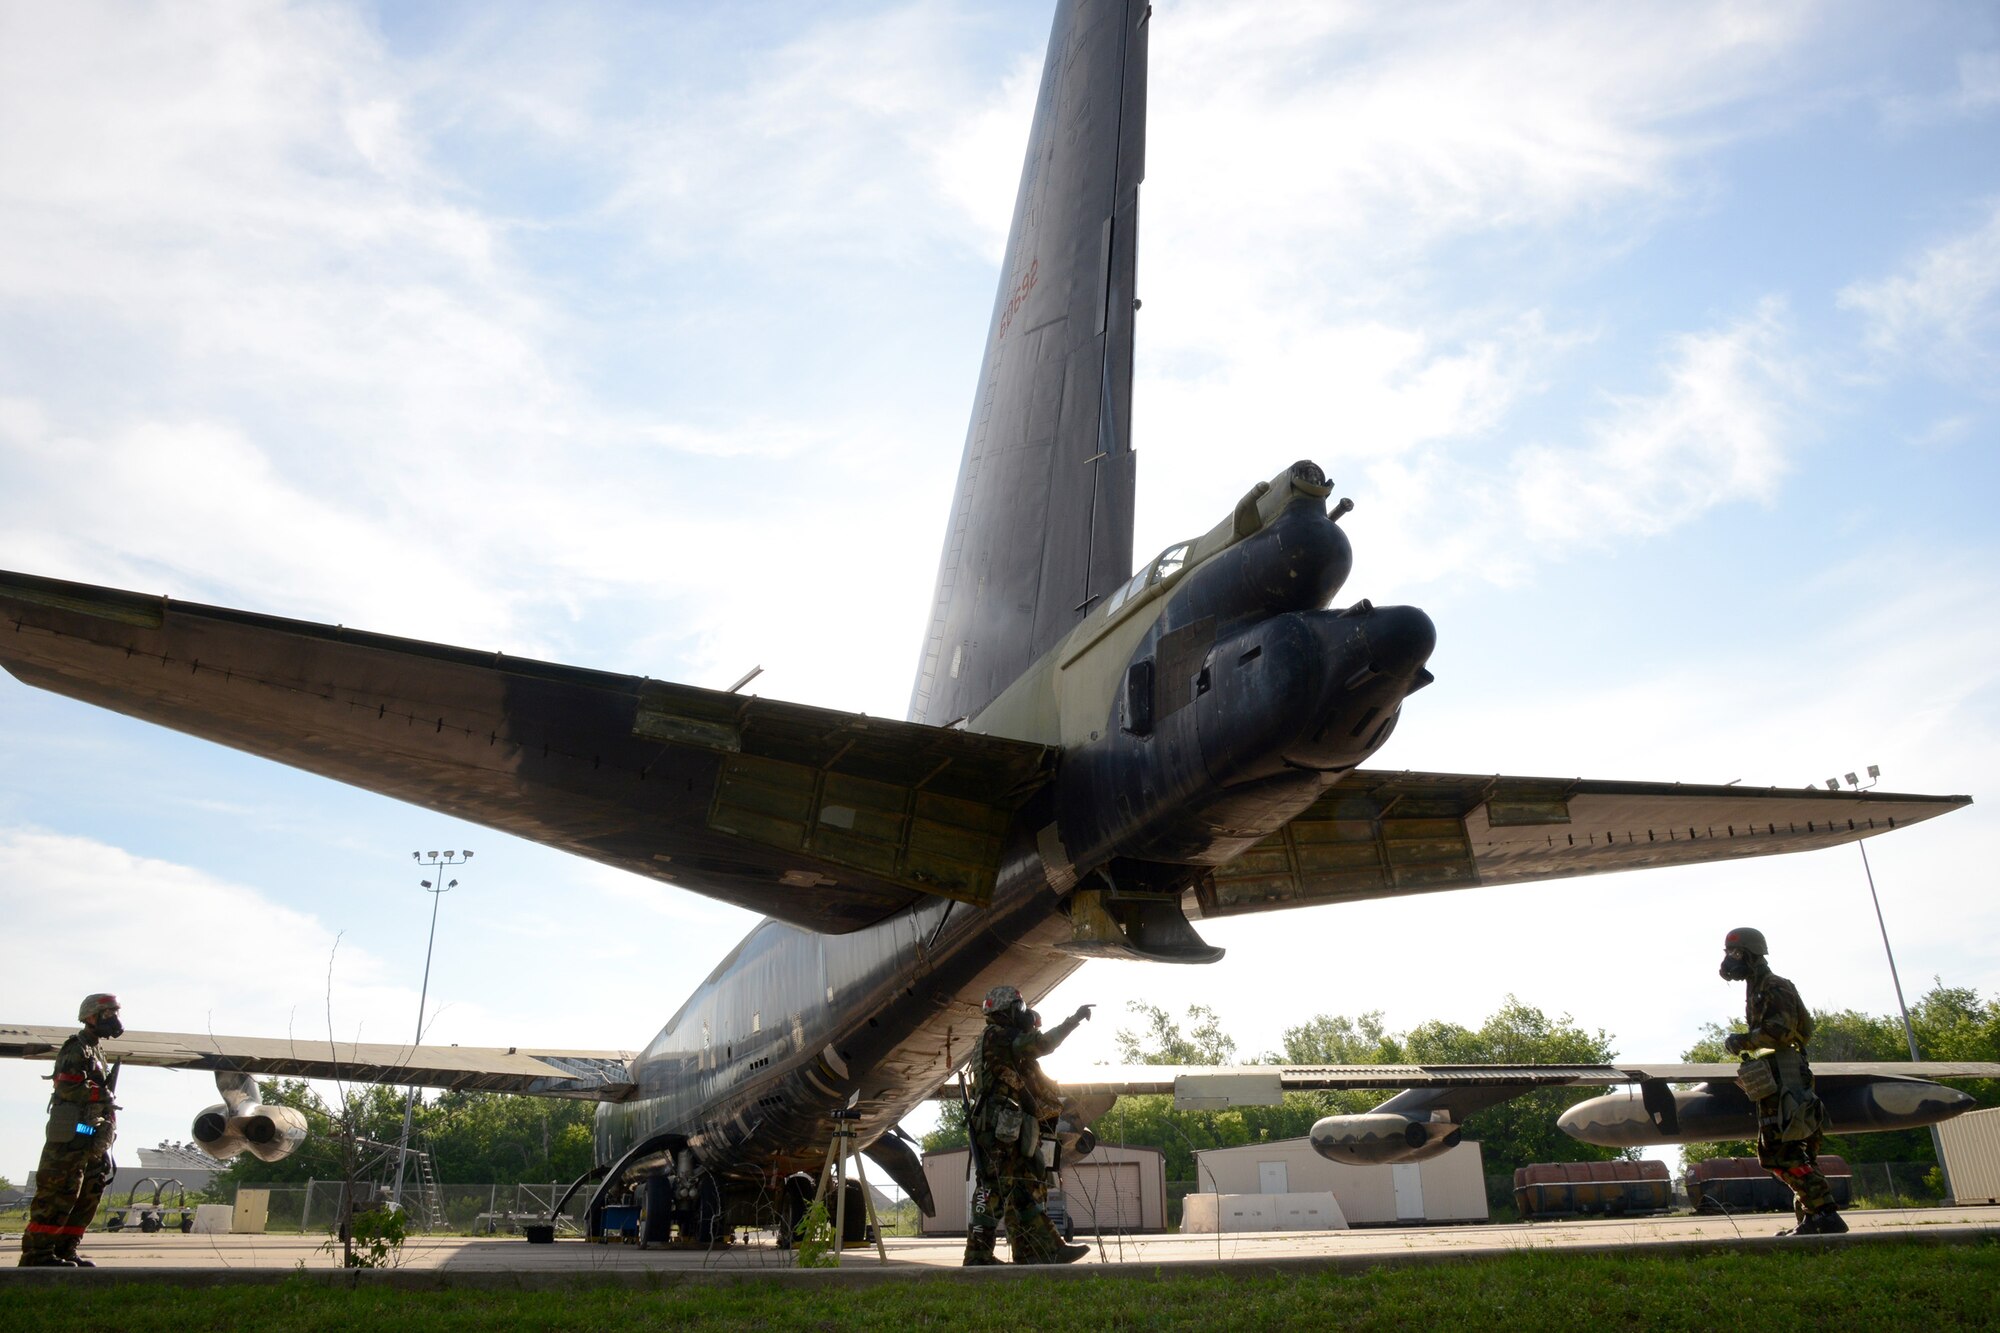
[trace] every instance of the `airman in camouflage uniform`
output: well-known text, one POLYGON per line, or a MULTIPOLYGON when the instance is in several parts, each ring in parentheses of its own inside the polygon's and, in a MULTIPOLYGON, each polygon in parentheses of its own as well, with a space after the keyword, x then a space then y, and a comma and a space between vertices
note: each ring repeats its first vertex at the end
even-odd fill
POLYGON ((1842 1234, 1849 1229, 1837 1212, 1831 1189, 1816 1163, 1825 1125, 1825 1109, 1816 1094, 1805 1050, 1813 1031, 1813 1020, 1792 983, 1772 973, 1766 959, 1768 948, 1761 931, 1740 927, 1726 935, 1721 977, 1746 982, 1746 1031, 1727 1036, 1724 1049, 1744 1058, 1739 1082, 1756 1103, 1759 1121, 1758 1160, 1795 1194, 1796 1226, 1781 1235, 1842 1234))
POLYGON ((1088 1246, 1064 1244, 1046 1215, 1047 1169, 1040 1152, 1044 1120, 1053 1118, 1058 1107, 1044 1107, 1053 1086, 1039 1070, 1038 1058, 1055 1050, 1079 1023, 1089 1018, 1092 1006, 1083 1006, 1056 1028, 1042 1033, 1016 987, 1002 985, 990 990, 983 1005, 986 1023, 971 1061, 975 1091, 969 1124, 977 1179, 964 1263, 969 1266, 997 1264, 994 1249, 999 1223, 1004 1215, 1014 1262, 1022 1264, 1067 1263, 1086 1255, 1088 1246))
POLYGON ((65 1042, 56 1056, 46 1140, 36 1173, 36 1192, 22 1240, 20 1266, 93 1267, 91 1261, 78 1256, 77 1247, 111 1175, 110 1151, 115 1135, 115 1111, 108 1072, 97 1048, 100 1038, 123 1035, 116 996, 99 993, 85 998, 78 1013, 84 1028, 65 1042))

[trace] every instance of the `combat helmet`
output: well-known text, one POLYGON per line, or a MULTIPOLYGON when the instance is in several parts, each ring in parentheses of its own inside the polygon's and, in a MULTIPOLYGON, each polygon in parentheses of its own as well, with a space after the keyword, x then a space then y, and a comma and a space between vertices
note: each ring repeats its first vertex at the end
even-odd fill
POLYGON ((1724 949, 1740 949, 1749 954, 1761 957, 1769 955, 1767 943, 1761 931, 1753 928, 1741 927, 1729 931, 1725 938, 1724 949))
POLYGON ((992 987, 984 998, 982 1009, 988 1021, 1011 1018, 1026 1006, 1018 987, 1004 984, 992 987))
POLYGON ((94 993, 85 997, 80 1006, 78 1016, 79 1022, 87 1022, 100 1017, 118 1012, 120 1005, 116 996, 109 993, 94 993))

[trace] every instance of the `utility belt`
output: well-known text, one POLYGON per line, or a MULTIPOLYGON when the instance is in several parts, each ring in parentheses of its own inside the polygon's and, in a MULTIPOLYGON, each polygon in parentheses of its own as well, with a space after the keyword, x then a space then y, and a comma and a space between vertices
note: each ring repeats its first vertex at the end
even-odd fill
POLYGON ((1801 1049, 1792 1046, 1744 1053, 1736 1081, 1758 1107, 1760 1134, 1771 1134, 1781 1141, 1801 1141, 1823 1133, 1827 1124, 1824 1106, 1814 1091, 1810 1068, 1801 1049))
POLYGON ((979 1113, 996 1146, 1013 1149, 1025 1155, 1032 1155, 1039 1151, 1042 1131, 1035 1115, 1014 1100, 1003 1095, 994 1094, 982 1099, 979 1113))
POLYGON ((107 1152, 115 1136, 115 1125, 109 1104, 94 1104, 88 1105, 52 1100, 46 1132, 46 1143, 53 1145, 67 1145, 79 1143, 107 1152))

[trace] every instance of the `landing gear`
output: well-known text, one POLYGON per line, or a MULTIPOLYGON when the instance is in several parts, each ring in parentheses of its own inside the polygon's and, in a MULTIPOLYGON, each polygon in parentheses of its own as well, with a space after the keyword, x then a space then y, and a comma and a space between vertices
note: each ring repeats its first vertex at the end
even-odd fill
POLYGON ((778 1190, 777 1208, 778 1218, 778 1247, 788 1251, 795 1245, 799 1230, 810 1207, 815 1185, 813 1178, 805 1173, 798 1173, 784 1180, 778 1190))
POLYGON ((703 1171, 696 1179, 694 1207, 688 1211, 682 1224, 684 1237, 704 1246, 726 1244, 730 1238, 730 1229, 726 1224, 720 1189, 712 1176, 703 1171))
MULTIPOLYGON (((781 1188, 778 1204, 779 1248, 790 1249, 795 1245, 799 1229, 812 1203, 817 1183, 812 1176, 802 1173, 789 1177, 781 1188)), ((862 1181, 850 1178, 844 1185, 846 1197, 842 1246, 864 1245, 872 1239, 868 1224, 868 1205, 862 1181)), ((829 1222, 839 1213, 837 1202, 829 1192, 825 1205, 829 1222)))
POLYGON ((845 1224, 842 1240, 843 1245, 865 1245, 871 1238, 868 1225, 868 1203, 861 1180, 850 1179, 845 1182, 846 1199, 844 1220, 845 1224))
POLYGON ((641 1185, 641 1213, 639 1239, 642 1246, 667 1245, 676 1243, 709 1246, 727 1243, 730 1237, 721 1190, 715 1179, 704 1170, 697 1169, 688 1188, 676 1176, 664 1172, 647 1178, 641 1185))

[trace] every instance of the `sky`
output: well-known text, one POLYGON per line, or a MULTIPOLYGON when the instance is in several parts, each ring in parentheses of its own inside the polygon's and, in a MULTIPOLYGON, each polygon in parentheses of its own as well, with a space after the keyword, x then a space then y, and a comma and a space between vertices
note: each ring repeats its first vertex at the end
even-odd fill
MULTIPOLYGON (((761 664, 761 695, 900 718, 906 710, 1049 25, 1048 3, 0 5, 0 567, 719 688, 761 664)), ((1798 786, 1877 763, 1887 790, 1972 794, 1972 808, 1868 844, 1906 993, 1944 982, 2000 994, 1993 765, 2000 750, 2000 537, 1992 520, 2000 373, 2000 18, 1987 6, 1848 3, 1553 5, 1161 1, 1152 20, 1148 172, 1141 198, 1135 410, 1139 559, 1215 524, 1251 484, 1309 456, 1353 499, 1351 599, 1423 606, 1439 626, 1434 675, 1375 764, 1425 770, 1798 786)), ((739 909, 0 680, 0 1022, 67 1024, 86 991, 117 991, 131 1028, 406 1041, 415 1031, 430 909, 411 850, 474 850, 440 907, 424 1035, 461 1044, 640 1048, 753 920, 739 909)), ((1891 1013, 1895 1000, 1859 855, 1852 849, 1203 923, 1227 957, 1205 968, 1093 962, 1042 1007, 1101 1006, 1060 1062, 1109 1061, 1129 1002, 1211 1006, 1248 1058, 1320 1012, 1476 1025, 1510 996, 1609 1035, 1623 1059, 1673 1059, 1741 999, 1714 975, 1725 930, 1755 924, 1811 1005, 1891 1013)), ((215 1093, 206 1076, 131 1069, 120 1086, 127 1148, 180 1138, 215 1093)), ((21 1180, 40 1151, 44 1068, 0 1066, 0 1173, 21 1180)))

